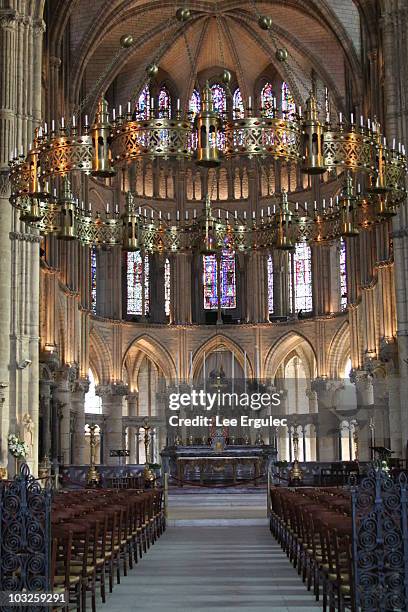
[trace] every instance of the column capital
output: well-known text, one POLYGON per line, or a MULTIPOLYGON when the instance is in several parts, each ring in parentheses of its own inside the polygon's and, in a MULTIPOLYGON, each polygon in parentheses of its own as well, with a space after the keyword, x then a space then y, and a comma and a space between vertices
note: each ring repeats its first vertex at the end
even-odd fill
POLYGON ((121 382, 117 383, 113 383, 106 385, 99 385, 96 389, 96 395, 97 395, 103 398, 108 396, 121 397, 128 395, 128 385, 121 382))
POLYGON ((89 379, 85 378, 87 379, 78 379, 74 382, 73 387, 73 392, 75 393, 79 393, 86 394, 89 390, 90 383, 89 379))
POLYGON ((137 400, 139 396, 139 392, 137 391, 131 391, 133 392, 128 393, 130 392, 127 393, 126 398, 129 401, 133 401, 137 400))
POLYGON ((17 21, 19 17, 18 13, 15 9, 9 8, 2 8, 0 11, 0 27, 5 28, 9 28, 14 27, 14 25, 17 21))

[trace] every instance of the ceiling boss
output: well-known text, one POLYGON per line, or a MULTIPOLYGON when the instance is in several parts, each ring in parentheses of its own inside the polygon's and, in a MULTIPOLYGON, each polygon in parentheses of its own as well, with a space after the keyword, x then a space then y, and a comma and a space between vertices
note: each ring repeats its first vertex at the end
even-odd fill
MULTIPOLYGON (((233 119, 215 109, 211 87, 206 83, 201 94, 202 106, 196 114, 181 109, 179 100, 175 112, 164 117, 152 97, 150 110, 142 120, 129 101, 126 110, 121 106, 110 113, 106 99, 99 99, 93 123, 85 115, 80 126, 77 112, 68 124, 63 117, 39 128, 28 152, 15 153, 10 163, 11 202, 21 213, 21 219, 39 230, 43 235, 52 234, 63 240, 76 240, 85 245, 120 245, 127 251, 174 253, 196 249, 206 253, 221 251, 226 246, 235 251, 262 249, 292 250, 298 242, 324 243, 337 237, 354 237, 361 231, 394 215, 406 196, 405 184, 407 161, 403 145, 388 144, 377 121, 351 115, 347 119, 340 113, 334 122, 326 93, 326 107, 322 117, 313 83, 304 109, 297 105, 290 112, 274 103, 272 109, 254 108, 250 97, 233 119), (126 192, 124 211, 107 209, 102 215, 84 207, 74 195, 72 186, 74 175, 81 172, 103 180, 123 171, 133 162, 141 159, 194 160, 198 166, 212 168, 233 157, 254 159, 261 165, 268 160, 279 160, 297 165, 302 173, 317 175, 329 172, 344 176, 344 188, 339 197, 315 203, 311 210, 289 202, 287 194, 282 190, 271 198, 270 206, 249 218, 228 212, 224 218, 211 207, 211 193, 204 200, 202 210, 181 220, 179 212, 174 215, 151 212, 150 219, 137 207, 132 192, 126 192)), ((287 73, 291 76, 289 52, 274 40, 271 17, 258 14, 258 27, 269 34, 275 48, 275 60, 287 65, 287 73)), ((183 28, 195 16, 188 8, 178 8, 173 19, 183 28)), ((129 34, 121 37, 118 57, 134 45, 133 35, 129 34)), ((145 69, 143 79, 157 76, 158 64, 153 60, 145 69)), ((220 77, 228 92, 232 74, 225 68, 220 77)), ((91 92, 78 108, 83 108, 95 92, 91 92)), ((195 63, 188 52, 193 69, 195 63)))

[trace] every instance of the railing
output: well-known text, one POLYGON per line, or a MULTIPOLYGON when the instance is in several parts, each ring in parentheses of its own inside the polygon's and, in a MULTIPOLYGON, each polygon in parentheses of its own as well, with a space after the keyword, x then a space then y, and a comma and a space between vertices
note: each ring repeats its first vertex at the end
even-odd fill
POLYGON ((4 481, 0 483, 0 591, 20 592, 25 591, 38 591, 42 592, 50 590, 50 513, 52 492, 50 483, 43 489, 38 480, 31 475, 27 464, 23 464, 18 475, 11 481, 4 481))
POLYGON ((353 541, 354 574, 356 598, 355 609, 369 612, 408 611, 408 499, 407 476, 402 472, 397 479, 392 479, 387 472, 381 469, 373 469, 352 491, 353 541))

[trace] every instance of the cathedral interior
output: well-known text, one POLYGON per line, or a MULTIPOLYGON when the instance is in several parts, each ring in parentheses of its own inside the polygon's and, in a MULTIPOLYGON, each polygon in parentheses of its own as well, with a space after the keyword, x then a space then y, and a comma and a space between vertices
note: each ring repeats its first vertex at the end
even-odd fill
MULTIPOLYGON (((307 475, 337 464, 367 465, 381 448, 395 467, 406 468, 408 441, 407 383, 408 345, 408 241, 405 145, 408 129, 408 8, 403 0, 184 0, 0 0, 0 471, 4 481, 18 474, 22 458, 36 478, 49 472, 64 486, 89 483, 90 466, 94 477, 159 473, 164 466, 176 483, 206 481, 197 462, 187 472, 179 469, 190 456, 206 457, 217 447, 249 462, 227 474, 259 478, 257 458, 269 448, 283 471, 294 462, 307 475), (217 429, 214 424, 169 426, 169 396, 195 390, 278 393, 280 408, 262 408, 256 416, 266 419, 260 429, 217 429), (280 428, 266 418, 271 415, 285 420, 280 428)), ((213 468, 215 482, 223 484, 222 467, 213 468)), ((178 416, 192 416, 189 404, 178 416)))

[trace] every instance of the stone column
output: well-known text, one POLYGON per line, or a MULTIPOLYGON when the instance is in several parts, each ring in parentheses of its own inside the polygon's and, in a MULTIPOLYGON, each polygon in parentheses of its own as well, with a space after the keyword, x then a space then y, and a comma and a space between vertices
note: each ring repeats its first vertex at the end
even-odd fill
POLYGON ((42 430, 43 456, 38 458, 42 460, 46 454, 50 460, 51 456, 51 389, 54 382, 50 380, 40 380, 40 411, 42 415, 42 430))
POLYGON ((316 393, 318 408, 318 419, 316 428, 317 442, 316 454, 319 461, 335 461, 338 456, 338 425, 339 421, 334 412, 334 394, 338 387, 338 384, 321 377, 316 379, 311 382, 311 390, 316 393))
POLYGON ((61 414, 60 433, 61 446, 60 451, 61 460, 63 465, 67 465, 70 463, 71 449, 71 413, 72 387, 76 374, 75 370, 70 368, 68 365, 56 372, 56 386, 53 393, 53 397, 59 404, 61 414))
POLYGON ((151 257, 150 264, 150 312, 151 322, 156 323, 165 323, 166 319, 165 310, 165 282, 164 284, 165 276, 165 256, 162 254, 155 254, 151 257))
MULTIPOLYGON (((128 429, 129 458, 129 464, 137 464, 137 442, 136 437, 138 428, 132 425, 130 425, 128 429)), ((138 408, 138 392, 134 392, 127 395, 128 409, 128 417, 136 417, 138 408)))
POLYGON ((128 392, 127 386, 123 384, 109 384, 111 385, 100 386, 96 389, 96 393, 102 398, 103 413, 106 418, 104 433, 104 452, 103 463, 106 465, 118 465, 118 459, 114 457, 110 457, 110 451, 115 450, 122 449, 123 445, 122 434, 122 408, 123 398, 128 392))
POLYGON ((371 449, 370 451, 371 440, 370 419, 372 418, 372 414, 374 403, 374 397, 372 379, 371 374, 365 370, 352 370, 350 377, 351 382, 355 384, 358 414, 357 418, 358 424, 359 454, 360 461, 367 461, 371 459, 371 449))
POLYGON ((85 395, 89 389, 89 381, 83 379, 75 381, 73 392, 71 397, 72 407, 75 412, 76 417, 75 421, 73 447, 74 465, 84 465, 85 463, 86 446, 85 433, 85 395))
POLYGON ((9 399, 10 335, 11 264, 11 245, 9 235, 12 224, 12 209, 9 201, 10 191, 8 176, 9 169, 8 164, 9 158, 17 144, 15 134, 15 116, 17 73, 16 69, 18 52, 16 46, 17 12, 11 8, 2 8, 0 14, 0 73, 2 77, 2 85, 0 89, 0 242, 0 386, 2 396, 0 430, 0 466, 7 466, 8 458, 7 438, 9 431, 10 406, 9 399))

